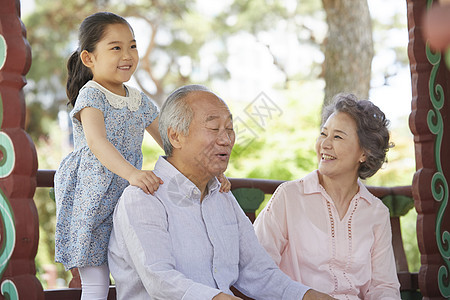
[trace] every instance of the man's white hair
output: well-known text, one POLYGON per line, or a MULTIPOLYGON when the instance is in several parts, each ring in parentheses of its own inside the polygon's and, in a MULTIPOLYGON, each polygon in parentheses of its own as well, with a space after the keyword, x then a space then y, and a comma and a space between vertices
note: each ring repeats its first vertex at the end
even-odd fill
POLYGON ((173 151, 173 147, 168 136, 168 129, 171 128, 185 136, 189 134, 189 128, 194 114, 189 104, 185 101, 188 95, 193 92, 203 91, 212 93, 208 88, 202 85, 187 85, 177 89, 170 94, 162 106, 159 117, 159 131, 163 142, 163 146, 166 156, 170 157, 173 151))

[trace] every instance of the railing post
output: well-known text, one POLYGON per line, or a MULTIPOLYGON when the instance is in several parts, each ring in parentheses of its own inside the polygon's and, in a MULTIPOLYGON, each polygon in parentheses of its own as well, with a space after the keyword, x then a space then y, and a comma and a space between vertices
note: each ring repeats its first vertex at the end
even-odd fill
POLYGON ((20 18, 20 0, 2 0, 0 7, 0 132, 0 233, 1 237, 0 254, 0 275, 1 279, 0 292, 0 299, 45 299, 41 284, 35 276, 36 270, 34 262, 37 250, 39 237, 39 227, 37 210, 33 200, 36 184, 37 160, 36 151, 33 143, 24 130, 25 120, 25 105, 24 94, 22 89, 26 82, 25 76, 31 64, 31 50, 26 38, 26 30, 20 18))

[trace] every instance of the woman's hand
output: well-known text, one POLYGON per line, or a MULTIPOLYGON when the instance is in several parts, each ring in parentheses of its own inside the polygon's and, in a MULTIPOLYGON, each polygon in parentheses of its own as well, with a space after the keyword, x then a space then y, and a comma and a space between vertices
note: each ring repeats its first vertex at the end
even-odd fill
POLYGON ((312 289, 309 289, 305 294, 303 298, 303 300, 326 300, 337 299, 328 295, 317 291, 312 289))
POLYGON ((132 172, 128 179, 130 185, 136 186, 140 188, 147 194, 151 194, 153 195, 156 190, 157 190, 160 184, 163 184, 163 181, 158 177, 151 171, 139 170, 137 169, 133 172, 132 172))
POLYGON ((222 173, 217 177, 220 183, 221 183, 220 192, 226 193, 230 191, 231 187, 231 183, 230 182, 224 174, 222 173))

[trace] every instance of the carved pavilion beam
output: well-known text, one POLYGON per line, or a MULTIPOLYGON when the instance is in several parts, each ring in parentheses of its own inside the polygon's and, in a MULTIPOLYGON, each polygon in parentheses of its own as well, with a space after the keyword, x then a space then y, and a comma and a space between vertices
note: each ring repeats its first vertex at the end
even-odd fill
POLYGON ((26 38, 26 30, 20 18, 20 0, 2 0, 0 7, 0 128, 0 233, 0 275, 1 279, 0 292, 0 299, 45 299, 42 287, 35 275, 36 271, 34 261, 37 250, 39 235, 38 214, 33 199, 36 186, 37 158, 35 147, 30 138, 24 130, 25 118, 25 105, 24 94, 22 89, 26 82, 25 76, 31 64, 31 50, 26 38))
POLYGON ((423 39, 422 24, 423 16, 433 1, 413 0, 407 0, 409 39, 408 53, 410 62, 412 85, 412 111, 410 117, 410 128, 414 135, 416 162, 416 171, 413 181, 413 195, 418 216, 417 225, 417 235, 419 248, 421 255, 421 267, 419 273, 419 286, 424 299, 440 299, 450 297, 449 280, 450 236, 449 232, 450 210, 448 206, 449 191, 448 186, 448 180, 450 176, 450 166, 449 155, 450 135, 443 132, 450 129, 449 85, 450 79, 449 71, 445 66, 441 53, 432 51, 423 39))

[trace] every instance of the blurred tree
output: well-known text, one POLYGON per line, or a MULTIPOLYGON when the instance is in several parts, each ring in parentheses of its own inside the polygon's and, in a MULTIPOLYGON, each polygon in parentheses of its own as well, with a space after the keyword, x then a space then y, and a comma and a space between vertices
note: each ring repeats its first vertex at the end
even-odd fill
POLYGON ((249 32, 261 43, 266 46, 269 53, 273 59, 273 63, 285 77, 284 88, 288 88, 290 81, 296 81, 312 77, 325 77, 325 88, 324 105, 327 105, 334 95, 339 92, 351 92, 361 97, 367 98, 369 94, 371 75, 371 65, 374 54, 371 19, 367 0, 322 0, 322 5, 317 1, 302 1, 301 6, 298 1, 275 0, 271 1, 261 0, 235 0, 229 7, 221 12, 216 20, 216 30, 221 33, 224 39, 241 31, 249 32), (272 43, 282 31, 296 35, 300 47, 308 47, 324 52, 325 62, 312 63, 308 71, 296 69, 294 72, 290 72, 292 61, 285 58, 285 53, 276 50, 277 46, 272 43), (328 27, 326 39, 323 35, 323 27, 317 24, 321 22, 326 23, 328 27))
MULTIPOLYGON (((198 81, 195 77, 193 70, 199 69, 200 59, 199 53, 202 45, 215 34, 210 27, 210 21, 196 13, 191 7, 195 4, 195 0, 171 1, 127 1, 99 0, 95 1, 77 0, 61 0, 56 2, 49 0, 36 0, 36 10, 25 18, 24 22, 27 28, 29 41, 32 46, 33 59, 31 68, 27 76, 28 84, 25 89, 27 102, 42 102, 44 108, 56 107, 60 108, 68 102, 65 93, 65 84, 67 76, 66 63, 69 56, 77 47, 77 30, 82 20, 87 16, 98 11, 112 11, 127 18, 134 25, 134 30, 148 35, 148 41, 137 41, 140 49, 140 63, 134 77, 139 87, 161 105, 166 92, 171 89, 190 82, 198 81)), ((44 131, 38 131, 43 127, 28 127, 27 131, 36 137, 49 134, 44 131)), ((218 67, 212 76, 226 75, 225 69, 218 67)), ((58 109, 50 109, 55 120, 58 109)))
POLYGON ((362 98, 368 98, 369 94, 371 74, 371 66, 374 53, 371 20, 367 0, 322 0, 323 6, 327 16, 328 32, 326 40, 324 44, 325 48, 324 76, 326 84, 324 106, 329 103, 334 95, 340 92, 351 92, 362 98))
POLYGON ((277 0, 238 0, 221 4, 221 9, 215 13, 206 13, 201 8, 202 2, 195 0, 136 1, 100 0, 93 1, 79 0, 63 0, 55 2, 50 0, 36 0, 37 9, 24 20, 28 30, 28 37, 33 53, 33 62, 28 76, 29 84, 26 89, 28 101, 45 102, 45 107, 60 106, 66 102, 65 87, 67 58, 76 48, 76 33, 80 23, 86 16, 97 11, 106 10, 115 12, 129 19, 134 25, 134 30, 148 39, 138 40, 141 60, 134 78, 141 89, 161 105, 167 92, 189 82, 208 83, 213 79, 227 79, 229 74, 226 65, 228 39, 243 32, 250 33, 260 43, 265 46, 275 65, 284 76, 283 88, 288 88, 291 82, 323 76, 326 82, 325 101, 337 92, 344 91, 352 92, 367 98, 370 85, 371 62, 373 55, 372 29, 367 0, 356 0, 322 1, 324 10, 318 1, 309 0, 303 1, 300 6, 297 1, 277 0), (296 37, 299 47, 313 49, 320 54, 323 43, 325 47, 325 63, 320 59, 311 63, 305 68, 294 67, 281 47, 272 41, 281 33, 296 37), (202 61, 202 50, 209 46, 213 47, 216 57, 215 62, 206 64, 202 61), (328 25, 327 40, 325 36, 325 18, 328 25))
POLYGON ((293 0, 250 0, 234 0, 231 5, 224 7, 214 20, 214 31, 220 33, 220 38, 225 40, 234 35, 244 32, 248 32, 260 43, 266 47, 268 53, 272 58, 273 65, 284 75, 283 89, 288 89, 291 82, 314 79, 320 76, 321 67, 319 62, 310 62, 307 68, 301 68, 304 66, 303 57, 294 56, 285 49, 291 42, 293 36, 298 47, 310 51, 321 52, 320 47, 324 36, 323 32, 325 16, 320 2, 313 0, 307 0, 300 2, 293 0))
MULTIPOLYGON (((290 103, 284 108, 283 119, 286 123, 271 123, 268 128, 251 127, 256 134, 255 140, 247 147, 237 144, 231 162, 228 176, 280 179, 289 180, 301 177, 315 168, 316 162, 313 145, 319 123, 320 106, 324 98, 328 100, 338 91, 350 91, 367 98, 370 85, 370 75, 373 52, 371 22, 366 0, 305 0, 300 2, 296 0, 233 0, 213 3, 217 10, 207 11, 201 5, 210 5, 207 0, 36 0, 36 10, 24 19, 33 56, 32 66, 27 76, 26 97, 30 111, 27 130, 38 145, 40 168, 54 168, 64 154, 61 145, 49 144, 47 137, 55 135, 57 130, 50 125, 51 120, 55 120, 59 110, 64 110, 67 102, 65 87, 67 58, 77 47, 77 30, 83 18, 97 11, 111 11, 128 18, 139 38, 138 43, 141 61, 133 78, 141 89, 160 104, 170 90, 187 83, 200 83, 207 84, 216 79, 226 80, 230 74, 227 69, 228 41, 239 34, 246 33, 265 47, 274 65, 285 77, 279 86, 282 93, 286 93, 290 103), (314 59, 300 55, 293 56, 285 49, 288 42, 285 37, 295 41, 298 49, 306 49, 317 54, 314 59), (203 54, 206 49, 214 54, 212 61, 205 62, 203 54), (325 97, 322 93, 323 86, 314 79, 325 77, 325 97), (312 88, 306 84, 314 81, 317 86, 312 88)), ((40 219, 53 224, 54 202, 45 204, 38 203, 40 219)), ((144 146, 144 157, 155 158, 162 152, 156 145, 150 150, 144 146)), ((394 168, 395 172, 389 174, 389 185, 394 185, 403 174, 400 168, 394 168)), ((53 232, 46 228, 49 239, 43 237, 43 241, 51 240, 53 232)), ((151 160, 144 168, 154 168, 151 160)), ((243 120, 247 125, 251 125, 252 120, 243 120)), ((244 110, 232 109, 235 113, 244 110)))

